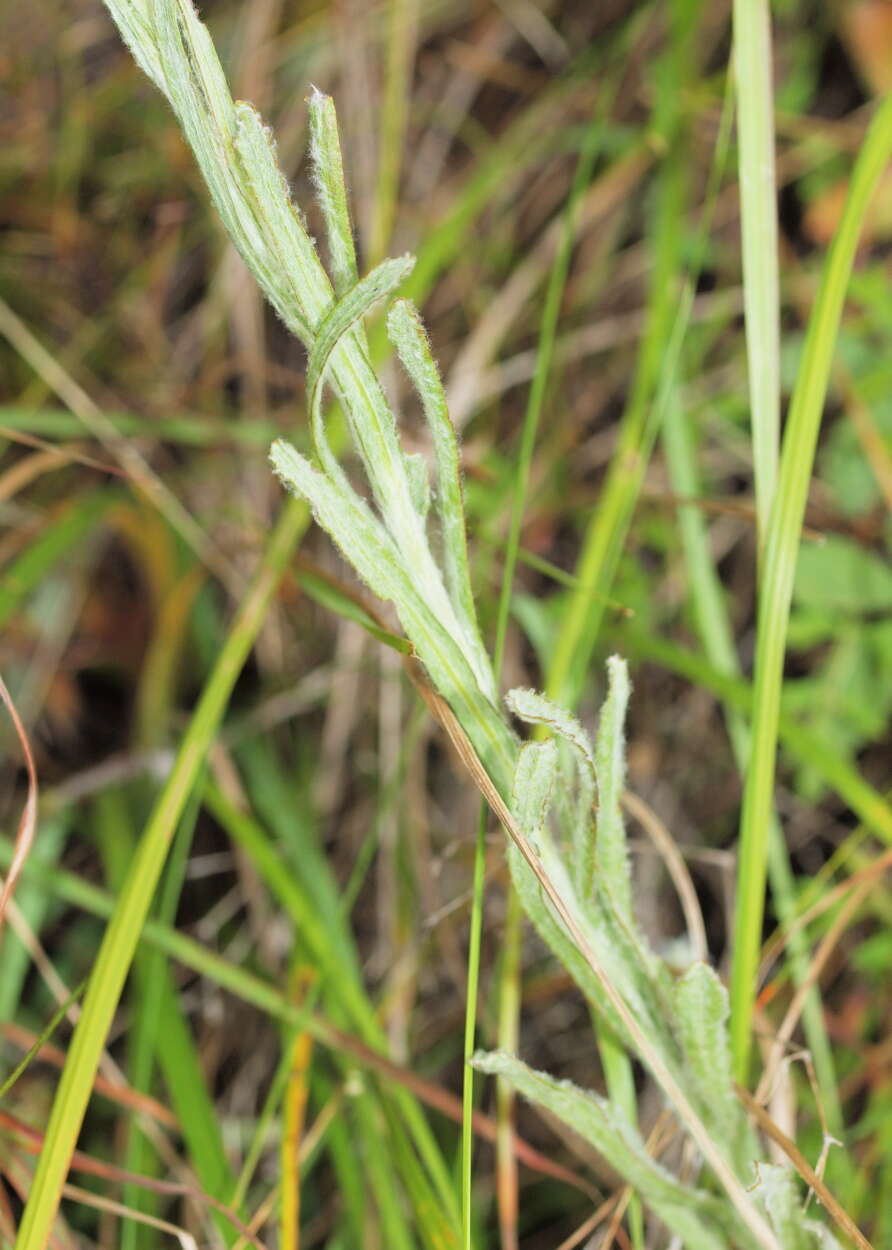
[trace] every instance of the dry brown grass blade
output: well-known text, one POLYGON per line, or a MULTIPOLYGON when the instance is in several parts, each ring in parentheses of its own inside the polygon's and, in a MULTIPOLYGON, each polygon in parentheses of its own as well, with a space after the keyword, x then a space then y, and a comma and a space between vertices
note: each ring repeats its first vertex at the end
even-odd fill
POLYGON ((429 710, 442 727, 492 810, 534 874, 550 904, 588 964, 643 1060, 672 1104, 705 1161, 720 1182, 740 1217, 764 1250, 782 1250, 773 1231, 757 1210, 677 1081, 635 1019, 622 996, 610 980, 571 912, 543 868, 529 842, 484 768, 471 743, 448 704, 429 684, 418 664, 407 660, 407 668, 429 710))
POLYGON ((809 925, 833 906, 839 898, 859 886, 862 882, 871 881, 892 866, 892 849, 885 852, 876 860, 826 892, 811 906, 785 928, 777 930, 764 946, 759 978, 760 985, 764 983, 771 965, 778 957, 794 933, 809 925))
POLYGON ((0 425, 0 437, 38 451, 43 451, 63 457, 66 462, 81 465, 118 478, 125 478, 126 474, 119 466, 98 460, 87 453, 80 443, 55 444, 28 432, 0 425))
POLYGON ((203 563, 213 570, 237 594, 244 590, 244 580, 225 555, 211 540, 196 520, 153 469, 131 441, 121 437, 112 422, 37 338, 5 301, 0 298, 0 333, 81 421, 86 428, 115 458, 125 473, 182 537, 203 563))
POLYGON ((69 464, 70 458, 64 451, 53 449, 39 450, 17 461, 0 476, 0 502, 6 502, 46 473, 69 464))
MULTIPOLYGON (((401 1085, 425 1104, 458 1123, 462 1121, 462 1104, 460 1099, 438 1085, 395 1063, 350 1035, 316 1018, 315 1031, 318 1040, 324 1044, 355 1057, 363 1066, 401 1085)), ((585 1179, 543 1154, 515 1133, 513 1141, 516 1157, 530 1169, 568 1184, 595 1200, 597 1196, 595 1189, 585 1179)), ((497 1130, 496 1122, 482 1112, 475 1110, 471 1124, 477 1136, 491 1143, 496 1142, 497 1130)))
POLYGON ((787 1045, 791 1038, 803 1009, 808 992, 819 977, 836 945, 845 931, 851 918, 858 909, 871 888, 871 880, 862 882, 849 896, 829 930, 821 942, 809 966, 808 973, 799 985, 773 1041, 770 1053, 755 1095, 757 1102, 764 1103, 772 1091, 777 1071, 787 1045))
POLYGON ((613 1194, 609 1196, 577 1229, 558 1246, 556 1250, 573 1250, 590 1236, 604 1220, 608 1218, 621 1200, 625 1192, 624 1190, 618 1190, 613 1194))
POLYGON ((874 1250, 871 1244, 838 1202, 792 1141, 781 1131, 761 1105, 746 1089, 737 1084, 736 1089, 738 1097, 758 1126, 787 1156, 801 1177, 813 1190, 840 1230, 861 1250, 874 1250))
POLYGON ((641 826, 649 836, 662 860, 675 888, 682 908, 694 958, 700 961, 708 961, 708 947, 702 913, 694 886, 686 864, 672 835, 650 806, 634 793, 627 790, 622 794, 622 803, 626 810, 641 826))
POLYGON ((28 791, 18 826, 12 861, 0 895, 0 933, 3 926, 6 911, 13 894, 15 886, 33 845, 36 829, 38 797, 38 783, 36 766, 28 737, 12 698, 3 678, 0 675, 0 698, 7 708, 21 746, 28 778, 28 791))
MULTIPOLYGON (((245 1238, 259 1250, 265 1250, 263 1244, 228 1206, 194 1186, 158 1179, 127 1171, 104 1161, 96 1159, 76 1149, 71 1158, 70 1170, 79 1172, 116 1183, 133 1185, 161 1195, 186 1197, 218 1212, 245 1238)), ((0 1129, 12 1135, 29 1154, 39 1155, 43 1147, 44 1134, 7 1112, 0 1110, 0 1129)))
MULTIPOLYGON (((123 1108, 145 1115, 168 1128, 176 1130, 178 1126, 178 1119, 169 1109, 157 1100, 126 1085, 121 1085, 99 1074, 94 1083, 95 1091, 123 1108)), ((13 1022, 0 1023, 0 1036, 24 1052, 30 1051, 38 1041, 37 1035, 13 1022)), ((45 1041, 34 1054, 34 1060, 46 1063, 60 1070, 65 1066, 66 1054, 61 1048, 45 1041)))
POLYGON ((63 1187, 63 1196, 75 1202, 88 1207, 124 1218, 130 1219, 146 1226, 171 1235, 177 1239, 184 1250, 198 1250, 198 1243, 193 1235, 180 1226, 156 1217, 138 1211, 121 1202, 106 1198, 69 1183, 63 1187))

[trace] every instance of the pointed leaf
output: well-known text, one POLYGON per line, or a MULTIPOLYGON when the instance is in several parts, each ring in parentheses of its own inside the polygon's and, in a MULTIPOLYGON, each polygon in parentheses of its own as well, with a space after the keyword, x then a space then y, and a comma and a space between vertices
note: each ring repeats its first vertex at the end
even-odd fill
POLYGON ((624 722, 630 691, 627 666, 621 658, 615 656, 608 659, 608 695, 602 708, 596 742, 596 758, 598 793, 597 831, 594 858, 597 889, 605 892, 622 916, 632 918, 631 883, 624 822, 621 807, 621 798, 625 780, 624 722))
POLYGON ((354 286, 334 305, 328 310, 318 328, 316 338, 310 353, 307 372, 308 409, 315 449, 321 463, 329 475, 343 484, 346 479, 327 442, 322 417, 322 398, 325 373, 335 350, 341 342, 374 306, 389 295, 412 270, 415 258, 407 255, 399 258, 385 260, 354 286))
POLYGON ((546 832, 546 824, 557 772, 558 754, 554 741, 539 743, 526 743, 519 753, 514 774, 511 802, 512 811, 522 830, 537 850, 546 832))
POLYGON ((796 1178, 792 1170, 787 1165, 776 1165, 761 1163, 759 1167, 759 1182, 756 1190, 764 1206, 772 1226, 785 1250, 819 1250, 821 1243, 807 1227, 796 1178))
POLYGON ((567 839, 572 849, 572 870, 581 898, 587 898, 594 870, 594 833, 592 810, 596 782, 595 763, 589 739, 582 726, 574 716, 545 696, 530 689, 514 689, 506 697, 506 703, 511 711, 526 722, 546 726, 554 732, 570 747, 574 764, 573 773, 561 796, 561 813, 567 839))
POLYGON ((517 749, 516 741, 494 706, 481 690, 459 638, 450 632, 448 615, 436 612, 414 571, 408 571, 394 539, 365 502, 317 470, 288 443, 278 439, 269 452, 273 467, 285 485, 310 503, 317 521, 330 535, 360 576, 378 596, 393 603, 418 657, 430 673, 432 682, 452 708, 493 778, 510 778, 517 749))
POLYGON ((309 99, 310 151, 316 189, 326 226, 332 277, 336 293, 341 297, 357 282, 358 273, 335 109, 332 99, 314 87, 309 99))
POLYGON ((423 521, 427 516, 430 508, 431 498, 430 484, 426 460, 421 453, 405 454, 405 464, 413 504, 418 515, 423 521))
POLYGON ((735 1148, 747 1138, 739 1104, 734 1094, 727 1021, 729 1012, 727 992, 716 974, 703 962, 693 964, 676 983, 673 990, 676 1026, 688 1066, 697 1088, 698 1100, 706 1123, 714 1133, 717 1141, 724 1143, 731 1157, 740 1159, 741 1151, 735 1148))
POLYGON ((469 637, 477 638, 476 615, 469 572, 458 441, 449 413, 441 380, 423 324, 413 304, 407 300, 397 300, 389 312, 387 320, 388 335, 421 400, 424 413, 431 432, 436 462, 436 504, 442 536, 447 584, 457 609, 468 628, 469 637))
POLYGON ((248 104, 239 101, 235 107, 234 147, 255 220, 262 226, 267 255, 259 259, 248 253, 242 240, 234 235, 234 241, 259 280, 265 292, 283 321, 309 347, 318 324, 334 301, 331 288, 277 161, 274 138, 256 111, 248 104))
POLYGON ((503 1077, 524 1096, 552 1113, 590 1144, 631 1184, 671 1231, 681 1237, 687 1250, 727 1250, 727 1234, 721 1226, 721 1206, 713 1196, 683 1184, 649 1156, 636 1128, 631 1125, 617 1106, 566 1081, 559 1081, 529 1067, 517 1059, 502 1052, 475 1055, 472 1061, 477 1070, 503 1077))

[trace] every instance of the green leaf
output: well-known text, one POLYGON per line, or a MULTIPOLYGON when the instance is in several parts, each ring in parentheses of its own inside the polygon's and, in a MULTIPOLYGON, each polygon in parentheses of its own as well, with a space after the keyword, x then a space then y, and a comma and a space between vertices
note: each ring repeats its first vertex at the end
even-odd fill
MULTIPOLYGON (((411 301, 397 299, 389 311, 387 319, 388 335, 421 400, 424 414, 431 432, 436 466, 436 509, 440 527, 447 587, 470 646, 478 655, 478 667, 481 672, 490 673, 489 660, 480 641, 469 570, 458 439, 450 417, 442 384, 420 316, 411 301)), ((487 691, 495 698, 495 683, 490 675, 487 691)))
MULTIPOLYGON (((235 1177, 225 1152, 220 1118, 207 1084, 197 1048, 168 968, 163 965, 152 970, 161 979, 157 1039, 159 1064, 187 1145, 190 1159, 203 1188, 220 1201, 226 1201, 235 1184, 235 1177)), ((229 1245, 236 1240, 227 1223, 218 1217, 217 1221, 229 1245)))
POLYGON ((279 439, 270 450, 271 463, 284 484, 309 502, 319 524, 325 528, 364 581, 380 597, 393 603, 419 658, 428 669, 434 684, 448 701, 495 780, 507 782, 512 774, 517 742, 478 683, 457 631, 451 632, 449 614, 438 613, 414 565, 410 572, 393 538, 362 499, 320 473, 289 444, 279 439))
POLYGON ((526 689, 514 689, 506 697, 506 704, 513 713, 525 722, 549 728, 568 746, 572 761, 569 775, 560 789, 560 808, 566 841, 571 849, 571 864, 580 899, 590 897, 593 888, 595 864, 595 844, 592 811, 596 783, 595 762, 590 742, 582 726, 576 718, 542 694, 526 689))
POLYGON ((828 611, 858 614, 874 611, 886 611, 892 608, 892 570, 888 562, 873 554, 854 541, 838 535, 829 535, 821 545, 809 544, 802 547, 798 558, 794 588, 794 600, 797 606, 828 611))
POLYGON ((326 313, 318 327, 309 358, 307 372, 307 391, 311 430, 317 456, 329 477, 346 487, 346 478, 327 442, 322 417, 322 395, 326 371, 338 346, 375 306, 393 292, 411 271, 414 264, 414 257, 407 255, 396 259, 385 260, 355 285, 326 313))
POLYGON ((410 488, 413 505, 421 520, 425 520, 429 512, 431 500, 431 494, 427 463, 422 453, 411 453, 405 455, 405 466, 410 488))
POLYGON ((274 138, 254 108, 240 101, 235 107, 232 139, 242 188, 254 226, 253 231, 233 234, 233 241, 286 326, 306 344, 310 345, 316 327, 333 301, 331 286, 316 255, 300 214, 292 201, 287 183, 278 165, 274 138))
POLYGON ((573 746, 580 759, 584 763, 593 779, 595 774, 595 763, 588 737, 576 717, 544 695, 530 689, 515 688, 506 695, 506 704, 513 713, 527 723, 542 725, 550 729, 573 746))
POLYGON ((681 1237, 687 1250, 728 1250, 727 1229, 722 1227, 724 1213, 721 1204, 714 1197, 681 1182, 649 1156, 640 1135, 617 1106, 566 1081, 560 1081, 530 1068, 519 1060, 502 1052, 475 1054, 473 1062, 477 1070, 502 1077, 528 1099, 549 1111, 596 1149, 600 1155, 630 1183, 672 1232, 681 1237))
POLYGON ((334 102, 330 97, 313 88, 309 99, 310 151, 317 194, 326 225, 330 265, 336 293, 341 297, 357 282, 358 273, 334 102))
POLYGON ((511 802, 512 811, 519 825, 534 847, 538 847, 547 830, 547 821, 557 773, 558 755, 556 746, 553 740, 541 743, 526 743, 519 752, 514 774, 511 802))
POLYGON ((786 1165, 776 1165, 761 1163, 759 1167, 759 1182, 756 1190, 764 1206, 772 1226, 785 1250, 827 1250, 838 1244, 825 1229, 821 1229, 805 1219, 796 1178, 791 1168, 786 1165))
POLYGON ((734 1094, 727 1023, 729 1012, 727 992, 716 974, 703 962, 693 964, 674 985, 674 999, 676 1028, 690 1073, 695 1083, 704 1120, 718 1141, 725 1143, 729 1153, 742 1167, 753 1156, 749 1151, 751 1143, 745 1130, 741 1109, 734 1094))
POLYGON ((632 916, 631 882, 624 822, 621 807, 621 798, 625 780, 625 753, 624 724, 630 689, 627 666, 624 660, 614 655, 608 659, 608 695, 602 707, 596 742, 596 763, 598 787, 597 832, 594 859, 597 887, 605 891, 622 916, 630 920, 632 916))

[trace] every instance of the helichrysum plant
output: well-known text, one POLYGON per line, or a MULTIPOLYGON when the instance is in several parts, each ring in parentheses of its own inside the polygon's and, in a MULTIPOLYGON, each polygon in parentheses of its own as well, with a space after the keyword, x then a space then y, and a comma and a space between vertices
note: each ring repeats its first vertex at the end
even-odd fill
POLYGON ((272 466, 286 488, 301 497, 370 590, 393 605, 456 744, 507 832, 511 873, 527 915, 610 1029, 649 1070, 691 1141, 695 1163, 681 1180, 651 1156, 637 1127, 616 1103, 529 1068, 512 1054, 479 1054, 477 1068, 506 1078, 528 1099, 546 1108, 603 1154, 680 1243, 691 1250, 827 1250, 838 1242, 804 1212, 798 1179, 790 1169, 762 1162, 734 1091, 726 1031, 727 995, 715 972, 700 962, 676 978, 649 948, 636 923, 620 798, 624 782, 624 720, 630 692, 626 665, 618 657, 608 661, 608 692, 594 743, 574 717, 532 690, 514 690, 502 703, 476 619, 468 567, 458 445, 424 327, 411 302, 393 297, 414 264, 410 256, 389 259, 359 278, 333 103, 315 90, 308 101, 313 174, 327 236, 327 273, 278 166, 273 138, 251 105, 232 101, 213 43, 188 0, 105 0, 136 60, 174 107, 226 230, 280 318, 308 351, 307 404, 314 453, 311 460, 282 440, 271 447, 272 466), (386 327, 391 344, 418 395, 430 432, 434 466, 403 451, 394 417, 375 372, 362 322, 372 309, 387 304, 386 327), (329 393, 339 401, 369 488, 360 495, 341 467, 325 435, 325 399, 329 393), (512 724, 537 726, 537 740, 522 743, 512 724))

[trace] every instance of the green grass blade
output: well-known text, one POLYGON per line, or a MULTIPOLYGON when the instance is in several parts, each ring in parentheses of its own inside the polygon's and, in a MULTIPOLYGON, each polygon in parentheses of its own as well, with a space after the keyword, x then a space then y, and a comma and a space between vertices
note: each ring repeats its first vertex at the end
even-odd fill
MULTIPOLYGON (((225 1202, 235 1186, 236 1180, 224 1148, 220 1122, 199 1058, 197 1049, 168 968, 163 966, 152 973, 158 979, 158 1003, 157 1036, 159 1065, 180 1125, 190 1160, 204 1191, 225 1202)), ((221 1234, 230 1245, 235 1238, 231 1226, 218 1212, 214 1220, 221 1234)))
MULTIPOLYGON (((208 783, 204 790, 208 807, 228 832, 247 852, 273 895, 291 918, 302 941, 325 974, 325 988, 365 1044, 377 1049, 385 1048, 384 1032, 359 977, 359 965, 344 915, 333 913, 317 883, 315 897, 307 884, 299 882, 287 862, 281 858, 268 835, 251 816, 235 808, 213 783, 208 783)), ((414 1101, 401 1091, 397 1103, 406 1128, 426 1166, 448 1217, 454 1216, 453 1199, 442 1158, 425 1120, 414 1101)))
POLYGON ((389 0, 386 45, 387 50, 378 149, 378 171, 368 243, 369 257, 373 264, 384 256, 389 246, 396 214, 401 170, 411 97, 411 83, 420 7, 419 0, 389 0))
MULTIPOLYGON (((0 1022, 14 1019, 21 993, 31 964, 31 955, 13 930, 8 930, 3 936, 2 963, 2 976, 0 980, 0 1022)), ((40 834, 32 853, 50 862, 61 855, 71 820, 70 812, 63 812, 41 820, 40 834)), ((21 914, 33 933, 39 935, 45 921, 52 913, 45 893, 27 880, 17 886, 15 898, 21 914)))
POLYGON ((753 747, 741 814, 737 900, 731 986, 731 1028, 736 1079, 745 1082, 749 1064, 753 1002, 763 919, 769 821, 773 804, 780 703, 787 629, 794 576, 809 481, 843 305, 861 225, 874 190, 892 152, 892 96, 883 103, 871 125, 855 166, 843 216, 829 255, 809 327, 784 437, 778 485, 767 532, 759 598, 754 686, 753 747))
POLYGON ((356 958, 352 951, 340 949, 349 939, 340 926, 333 931, 326 919, 320 916, 286 861, 282 859, 268 835, 250 815, 236 808, 212 781, 205 786, 205 799, 216 820, 248 855, 273 896, 294 924, 301 941, 326 977, 326 982, 359 1034, 370 1044, 381 1043, 381 1032, 373 1009, 358 978, 356 958))
POLYGON ((480 810, 475 845, 471 911, 467 965, 468 982, 466 996, 463 1045, 462 1126, 460 1195, 462 1226, 462 1250, 472 1250, 473 1206, 473 1148, 474 1074, 470 1062, 476 1046, 476 1029, 482 932, 486 829, 488 821, 488 810, 484 803, 480 810))
MULTIPOLYGON (((266 449, 273 438, 287 432, 285 425, 259 419, 250 423, 239 424, 231 421, 224 422, 205 415, 168 415, 148 418, 134 413, 118 411, 103 411, 114 432, 115 438, 152 438, 193 447, 211 447, 217 449, 231 445, 266 449)), ((67 440, 83 436, 83 423, 74 415, 64 410, 45 407, 35 410, 14 404, 0 405, 0 437, 12 432, 24 432, 47 439, 67 440)))
POLYGON ((546 681, 546 691, 555 701, 574 706, 585 684, 590 659, 598 638, 606 604, 657 431, 654 397, 660 375, 668 376, 676 367, 685 318, 678 315, 678 272, 681 256, 684 186, 679 158, 675 153, 663 171, 657 215, 654 269, 649 292, 646 326, 630 395, 622 418, 616 445, 597 508, 588 523, 575 573, 578 580, 560 624, 546 681))
POLYGON ((224 713, 231 691, 256 637, 297 540, 307 526, 308 514, 304 507, 290 502, 282 511, 259 570, 237 616, 193 716, 170 775, 151 816, 124 887, 118 899, 93 968, 81 1018, 76 1029, 55 1098, 42 1150, 17 1238, 17 1250, 44 1250, 49 1238, 72 1153, 89 1100, 100 1057, 174 831, 224 713))
POLYGON ((119 496, 115 492, 101 489, 78 497, 66 504, 39 536, 4 570, 0 587, 0 626, 5 625, 27 597, 54 568, 76 547, 83 545, 92 531, 119 496))
MULTIPOLYGON (((734 645, 732 629, 717 570, 712 557, 705 518, 696 506, 681 508, 678 521, 690 584, 690 594, 698 631, 707 660, 717 671, 739 679, 741 670, 734 645)), ((813 986, 808 995, 803 1015, 805 1035, 814 1060, 815 1070, 830 1130, 839 1137, 842 1133, 842 1117, 831 1049, 824 1022, 819 990, 813 986)), ((702 486, 696 471, 690 424, 679 402, 667 409, 662 438, 673 491, 678 497, 696 499, 702 496, 702 486)), ((769 876, 780 922, 792 921, 796 905, 795 885, 776 812, 772 811, 769 847, 769 876)), ((749 729, 740 708, 725 703, 725 717, 734 756, 741 776, 745 776, 750 747, 749 729)), ((787 950, 795 981, 800 985, 808 973, 809 955, 806 934, 793 928, 787 950)))
POLYGON ((775 172, 770 0, 734 0, 734 64, 737 92, 737 117, 745 319, 757 518, 760 547, 764 542, 777 480, 780 433, 780 333, 777 195, 775 172))

